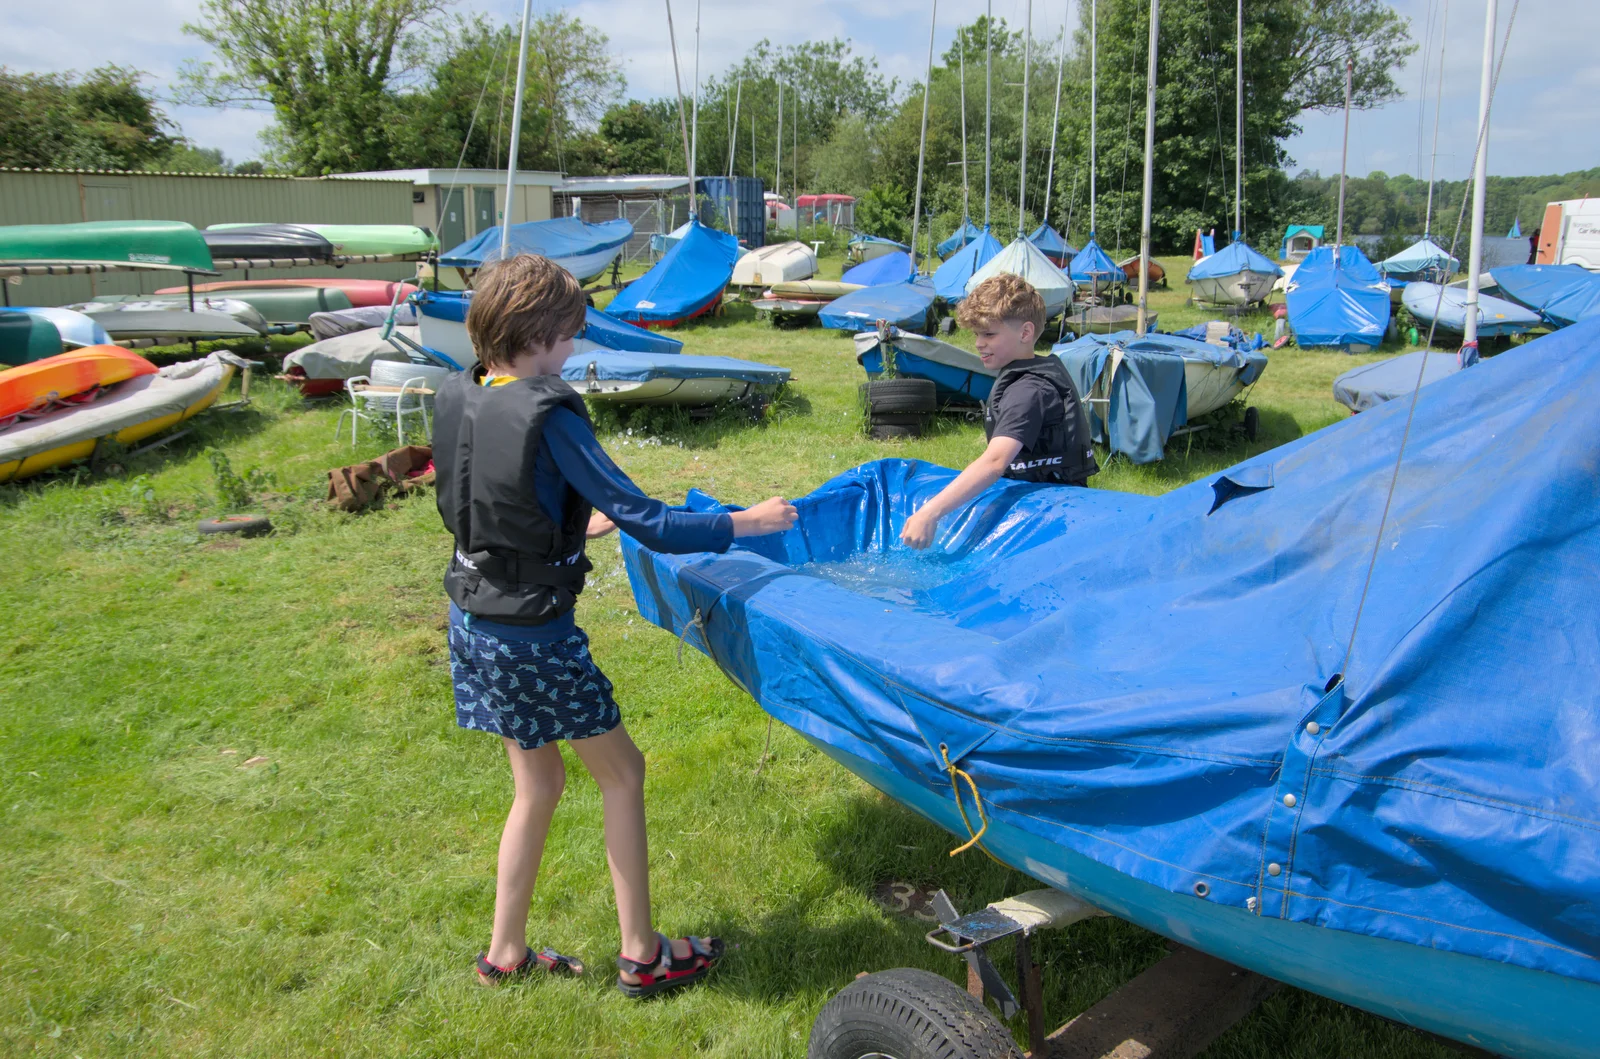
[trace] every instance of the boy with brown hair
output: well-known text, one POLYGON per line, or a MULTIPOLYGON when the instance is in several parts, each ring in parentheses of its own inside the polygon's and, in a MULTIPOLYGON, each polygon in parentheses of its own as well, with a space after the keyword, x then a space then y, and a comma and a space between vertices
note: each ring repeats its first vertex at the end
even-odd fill
POLYGON ((958 307, 958 322, 975 334, 977 351, 985 367, 999 372, 984 408, 984 424, 988 443, 983 453, 907 520, 900 537, 906 545, 920 550, 931 544, 941 518, 975 497, 1001 477, 1040 483, 1085 486, 1088 477, 1098 472, 1088 420, 1072 380, 1059 358, 1052 355, 1035 356, 1034 345, 1045 325, 1045 304, 1036 290, 1022 278, 1003 272, 984 281, 964 298, 958 307))
POLYGON ((476 960, 479 980, 489 985, 535 972, 582 974, 583 962, 547 947, 536 952, 525 938, 530 902, 546 836, 566 778, 558 741, 566 740, 601 788, 605 840, 621 930, 618 989, 637 998, 704 979, 722 955, 721 939, 692 937, 670 940, 652 930, 643 785, 645 760, 623 727, 611 683, 595 664, 573 613, 589 564, 584 543, 620 527, 652 549, 670 552, 725 551, 734 537, 778 532, 794 525, 796 510, 779 496, 732 515, 682 512, 642 493, 600 448, 581 397, 558 376, 585 318, 585 297, 573 276, 544 257, 520 254, 481 271, 466 321, 480 364, 445 381, 437 394, 433 438, 439 511, 456 544, 444 581, 451 603, 448 635, 458 725, 501 736, 511 764, 515 793, 500 843, 493 933, 489 948, 476 960))

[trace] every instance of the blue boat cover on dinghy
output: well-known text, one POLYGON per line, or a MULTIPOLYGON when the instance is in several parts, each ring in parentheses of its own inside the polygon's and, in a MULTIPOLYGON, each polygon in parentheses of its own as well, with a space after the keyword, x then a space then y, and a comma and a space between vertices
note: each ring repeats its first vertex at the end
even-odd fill
POLYGON ((964 221, 963 226, 935 246, 935 251, 940 258, 948 258, 956 251, 964 247, 974 240, 978 238, 983 230, 975 226, 970 219, 964 221))
POLYGON ((1523 264, 1491 269, 1491 276, 1504 295, 1538 313, 1550 326, 1559 328, 1600 313, 1600 276, 1577 265, 1529 265, 1523 264))
POLYGON ((705 311, 717 302, 731 279, 734 265, 740 252, 736 237, 697 223, 647 272, 618 293, 606 308, 610 315, 632 323, 669 325, 680 322, 705 311))
POLYGON ((869 260, 853 267, 843 273, 840 281, 868 287, 901 282, 911 278, 915 272, 909 252, 896 251, 869 260))
MULTIPOLYGON (((1439 330, 1459 335, 1465 332, 1468 292, 1464 287, 1443 286, 1425 280, 1412 280, 1404 288, 1402 302, 1424 329, 1436 321, 1439 330)), ((1523 333, 1541 325, 1542 321, 1537 313, 1518 304, 1480 292, 1477 310, 1479 337, 1504 336, 1523 333)))
POLYGON ((966 296, 966 287, 971 277, 1001 251, 1002 247, 986 227, 977 237, 940 265, 933 275, 934 293, 954 305, 966 296))
POLYGON ((1064 267, 1079 251, 1070 245, 1059 232, 1045 224, 1040 224, 1027 238, 1058 266, 1064 267))
MULTIPOLYGON (((850 470, 797 501, 799 523, 784 534, 738 540, 726 554, 661 555, 622 539, 640 614, 704 650, 770 714, 838 754, 892 777, 944 812, 953 796, 941 749, 975 782, 990 820, 1031 841, 1040 859, 1057 847, 1171 895, 1169 931, 1184 936, 1183 907, 1210 924, 1224 914, 1279 919, 1600 983, 1600 769, 1600 613, 1592 599, 1600 539, 1600 320, 1555 333, 1421 391, 1353 648, 1347 653, 1410 402, 1390 402, 1159 497, 1001 481, 943 520, 931 550, 912 555, 897 544, 903 522, 957 474, 916 461, 882 460, 850 470)), ((690 507, 718 506, 695 492, 690 507)))
POLYGON ((1414 280, 1421 280, 1438 283, 1443 282, 1452 274, 1460 269, 1461 262, 1431 240, 1425 238, 1378 263, 1376 267, 1393 284, 1403 285, 1414 280))
POLYGON ((730 357, 639 352, 593 351, 573 355, 564 363, 561 376, 570 383, 587 379, 590 365, 595 365, 597 378, 605 380, 640 382, 658 378, 686 379, 731 378, 752 383, 774 385, 788 381, 790 369, 730 357))
MULTIPOLYGON (((681 340, 636 327, 591 307, 586 309, 586 324, 575 338, 586 339, 611 350, 675 353, 681 351, 683 344, 681 340)), ((425 289, 410 296, 410 300, 422 314, 464 324, 471 303, 472 291, 433 291, 425 289)))
MULTIPOLYGON (((512 224, 509 250, 512 254, 531 253, 554 259, 574 257, 621 246, 631 238, 634 230, 631 222, 621 218, 597 224, 588 223, 575 216, 512 224)), ((495 225, 439 256, 439 263, 445 267, 477 268, 500 257, 501 226, 495 225)))
POLYGON ((878 320, 884 320, 897 327, 919 331, 926 328, 934 296, 934 289, 928 277, 919 277, 914 280, 875 286, 852 292, 829 303, 818 314, 821 325, 827 328, 857 332, 875 328, 878 320))
POLYGON ((1218 279, 1230 277, 1246 271, 1276 276, 1282 276, 1282 269, 1275 263, 1242 241, 1236 241, 1195 263, 1187 274, 1186 282, 1204 279, 1218 279))
POLYGON ((1090 393, 1116 347, 1123 351, 1123 360, 1112 380, 1109 405, 1086 404, 1094 439, 1139 464, 1156 462, 1164 457, 1164 446, 1175 431, 1187 424, 1188 400, 1185 359, 1193 359, 1235 368, 1243 385, 1253 383, 1267 365, 1267 357, 1257 349, 1240 350, 1174 335, 1149 333, 1141 337, 1133 330, 1104 335, 1089 334, 1051 349, 1064 363, 1081 397, 1090 393))
POLYGON ((1357 246, 1342 246, 1336 263, 1333 248, 1324 246, 1310 251, 1294 273, 1287 292, 1289 321, 1299 347, 1366 345, 1373 348, 1382 342, 1389 321, 1391 304, 1388 288, 1379 272, 1357 246))
POLYGON ((1122 268, 1113 261, 1092 237, 1072 259, 1067 269, 1068 276, 1077 284, 1086 285, 1096 282, 1119 282, 1127 278, 1122 268))

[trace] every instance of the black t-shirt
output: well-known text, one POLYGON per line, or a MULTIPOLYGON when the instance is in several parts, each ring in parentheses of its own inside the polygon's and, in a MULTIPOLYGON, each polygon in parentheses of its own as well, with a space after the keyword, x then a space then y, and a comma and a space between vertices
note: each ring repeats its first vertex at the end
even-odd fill
POLYGON ((1044 427, 1049 424, 1062 422, 1065 417, 1065 409, 1057 389, 1045 378, 1028 372, 1012 382, 1001 393, 999 402, 992 410, 994 424, 991 437, 1006 437, 1019 441, 1025 450, 1035 446, 1044 427))

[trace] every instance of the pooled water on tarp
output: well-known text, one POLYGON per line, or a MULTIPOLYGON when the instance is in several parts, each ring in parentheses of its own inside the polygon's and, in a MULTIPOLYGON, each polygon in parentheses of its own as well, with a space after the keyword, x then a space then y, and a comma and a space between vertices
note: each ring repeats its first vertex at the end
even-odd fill
POLYGON ((806 563, 796 568, 797 573, 824 579, 852 592, 899 605, 918 607, 923 601, 918 598, 976 567, 977 560, 972 557, 954 560, 940 553, 918 552, 901 546, 886 552, 859 552, 842 561, 806 563))

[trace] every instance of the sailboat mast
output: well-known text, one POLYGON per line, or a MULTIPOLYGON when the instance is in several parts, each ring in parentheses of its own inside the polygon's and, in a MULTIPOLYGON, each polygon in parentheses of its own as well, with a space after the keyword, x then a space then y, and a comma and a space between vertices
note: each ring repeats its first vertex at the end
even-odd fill
POLYGON ((783 102, 783 83, 780 78, 778 82, 778 115, 777 133, 775 147, 775 171, 774 192, 781 197, 782 192, 781 183, 781 162, 784 107, 783 102))
POLYGON ((1154 132, 1155 131, 1158 45, 1159 33, 1159 0, 1151 0, 1148 53, 1147 102, 1145 121, 1144 167, 1138 305, 1136 332, 1142 336, 1147 332, 1152 203, 1154 132))
POLYGON ((1236 0, 1236 182, 1236 198, 1233 238, 1236 242, 1243 238, 1243 196, 1244 192, 1242 154, 1244 113, 1243 80, 1243 0, 1236 0))
POLYGON ((728 175, 730 179, 734 176, 735 158, 737 148, 738 120, 739 112, 742 101, 742 77, 737 81, 736 92, 736 100, 729 132, 729 150, 728 175))
MULTIPOLYGON (((798 90, 791 93, 794 97, 793 104, 792 141, 793 148, 792 163, 793 207, 798 210, 799 187, 798 182, 799 173, 798 162, 798 136, 799 114, 799 101, 798 90)), ((798 213, 795 220, 798 226, 798 213)))
POLYGON ((961 116, 963 197, 963 225, 970 223, 970 189, 968 163, 967 111, 965 96, 964 31, 958 37, 958 50, 960 66, 960 94, 961 116))
POLYGON ((1439 64, 1436 91, 1436 106, 1427 201, 1425 214, 1424 239, 1431 239, 1431 216, 1436 170, 1438 139, 1442 106, 1442 85, 1444 73, 1445 41, 1447 34, 1448 12, 1448 0, 1443 1, 1440 36, 1441 40, 1439 64))
POLYGON ((691 150, 694 155, 694 161, 691 165, 691 171, 697 170, 698 160, 698 106, 700 94, 700 70, 699 61, 701 26, 701 1, 697 0, 696 7, 695 38, 695 54, 693 98, 691 114, 691 150))
POLYGON ((1097 0, 1091 0, 1091 105, 1090 128, 1089 177, 1089 202, 1091 218, 1089 234, 1091 240, 1096 238, 1096 151, 1097 129, 1097 0))
POLYGON ((1343 244, 1343 234, 1348 153, 1351 100, 1352 94, 1353 60, 1347 57, 1345 76, 1344 126, 1335 246, 1335 266, 1337 267, 1339 249, 1343 244))
POLYGON ((513 218, 513 200, 516 174, 528 46, 528 34, 532 0, 525 0, 522 19, 517 81, 514 94, 514 103, 506 181, 504 216, 501 223, 500 258, 504 259, 509 254, 510 230, 513 218))
POLYGON ((1476 346, 1478 334, 1478 320, 1483 241, 1485 223, 1487 154, 1490 113, 1493 85, 1494 40, 1497 26, 1497 0, 1486 0, 1484 43, 1480 89, 1478 133, 1474 168, 1472 221, 1465 323, 1462 347, 1476 346))
POLYGON ((1018 228, 1018 239, 1023 238, 1025 233, 1024 225, 1025 203, 1027 130, 1029 103, 1029 91, 1031 79, 1031 18, 1032 6, 1029 0, 1027 7, 1024 48, 1024 71, 1019 175, 1018 228))
POLYGON ((1041 224, 1048 225, 1059 126, 1059 114, 1066 43, 1066 23, 1064 17, 1062 38, 1058 55, 1058 73, 1052 123, 1051 147, 1047 172, 1047 180, 1043 205, 1041 211, 1041 224))
POLYGON ((911 241, 911 272, 914 279, 917 271, 916 260, 916 250, 919 227, 924 167, 926 150, 926 140, 934 51, 934 39, 937 17, 937 0, 933 0, 929 39, 927 68, 925 78, 924 100, 922 114, 916 189, 914 197, 913 226, 911 241))
POLYGON ((689 216, 692 221, 696 217, 695 171, 685 110, 686 111, 675 41, 675 31, 670 4, 672 0, 665 0, 669 32, 669 43, 673 58, 675 83, 683 144, 686 161, 686 169, 689 182, 689 216))
POLYGON ((991 201, 992 98, 992 0, 986 6, 986 71, 985 114, 985 229, 990 227, 991 201))

